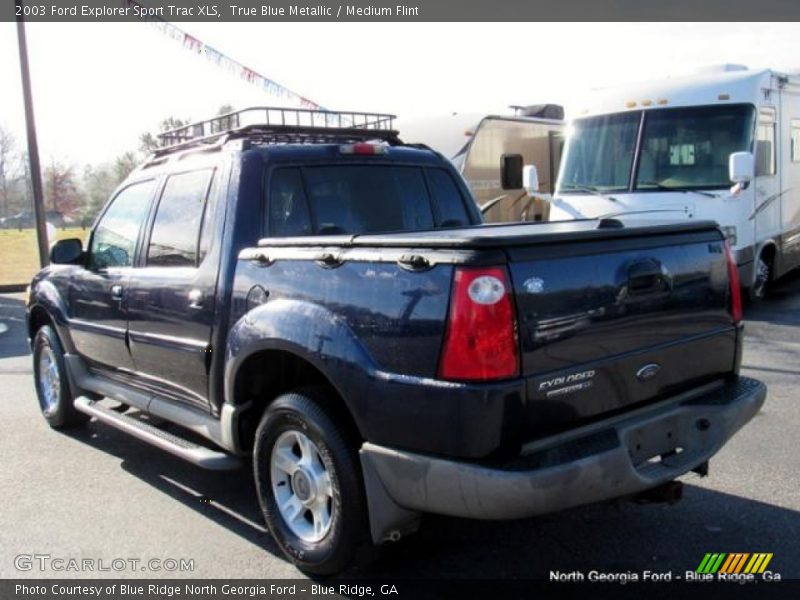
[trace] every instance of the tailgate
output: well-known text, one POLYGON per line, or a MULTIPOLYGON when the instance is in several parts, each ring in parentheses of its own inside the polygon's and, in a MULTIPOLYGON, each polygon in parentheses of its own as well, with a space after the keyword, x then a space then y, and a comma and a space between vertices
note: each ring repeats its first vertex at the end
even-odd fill
POLYGON ((737 334, 728 311, 728 277, 723 242, 717 229, 657 235, 628 236, 620 239, 580 241, 512 248, 508 252, 518 314, 522 371, 528 382, 524 432, 529 435, 557 431, 600 416, 608 415, 686 390, 731 372, 734 368, 737 334))

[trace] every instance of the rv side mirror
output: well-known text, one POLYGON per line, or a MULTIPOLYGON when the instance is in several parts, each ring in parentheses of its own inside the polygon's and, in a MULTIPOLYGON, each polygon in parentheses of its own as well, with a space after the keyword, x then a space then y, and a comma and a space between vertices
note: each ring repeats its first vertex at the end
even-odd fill
POLYGON ((523 158, 521 154, 503 154, 501 157, 501 187, 504 189, 523 189, 523 158))
POLYGON ((523 186, 527 193, 531 195, 538 193, 539 189, 538 171, 535 165, 526 165, 523 169, 523 186))
POLYGON ((730 155, 729 160, 729 178, 735 184, 740 184, 745 187, 753 178, 755 167, 755 162, 753 154, 749 152, 735 152, 730 155))
POLYGON ((50 251, 50 262, 54 264, 79 264, 83 257, 83 252, 82 241, 77 238, 71 238, 69 239, 59 240, 52 245, 50 251))

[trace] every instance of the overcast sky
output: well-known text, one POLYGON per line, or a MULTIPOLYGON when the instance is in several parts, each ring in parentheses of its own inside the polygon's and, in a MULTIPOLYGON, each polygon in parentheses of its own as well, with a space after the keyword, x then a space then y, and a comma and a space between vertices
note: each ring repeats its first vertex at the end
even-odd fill
MULTIPOLYGON (((587 89, 613 84, 686 73, 706 65, 728 62, 800 72, 800 26, 796 24, 574 24, 520 23, 515 24, 303 23, 216 24, 183 23, 179 26, 241 63, 328 108, 389 112, 404 116, 460 112, 504 112, 508 104, 563 103, 569 109, 587 89)), ((199 119, 212 116, 221 104, 247 105, 286 104, 180 46, 147 24, 47 24, 27 25, 37 124, 43 162, 53 157, 79 165, 109 159, 126 150, 136 148, 138 135, 169 115, 199 119)), ((15 25, 0 22, 0 124, 11 129, 24 143, 24 127, 15 25)))

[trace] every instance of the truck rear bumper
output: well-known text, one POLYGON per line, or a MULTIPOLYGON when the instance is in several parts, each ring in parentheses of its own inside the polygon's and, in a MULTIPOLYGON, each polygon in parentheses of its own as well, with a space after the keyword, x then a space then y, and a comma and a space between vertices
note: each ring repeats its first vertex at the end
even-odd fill
POLYGON ((552 512, 570 507, 634 494, 674 479, 701 465, 716 453, 730 437, 756 414, 765 400, 766 386, 758 380, 740 377, 698 397, 687 400, 673 399, 612 419, 551 437, 524 448, 520 456, 510 463, 490 466, 413 453, 365 443, 361 450, 372 520, 386 520, 386 524, 373 523, 373 536, 377 542, 391 535, 389 520, 380 516, 394 515, 399 522, 416 512, 429 512, 478 519, 514 519, 552 512), (382 500, 396 504, 395 511, 374 505, 382 500))

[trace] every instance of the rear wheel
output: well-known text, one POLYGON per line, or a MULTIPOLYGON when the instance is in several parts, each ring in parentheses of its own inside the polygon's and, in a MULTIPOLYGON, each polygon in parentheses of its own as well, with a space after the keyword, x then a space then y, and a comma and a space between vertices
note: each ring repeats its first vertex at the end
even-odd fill
POLYGON ((51 326, 45 325, 37 331, 34 340, 33 356, 34 376, 37 394, 42 414, 50 426, 57 429, 81 425, 89 420, 88 416, 76 410, 73 403, 74 399, 71 390, 65 365, 63 349, 56 333, 51 326))
POLYGON ((323 388, 300 390, 283 395, 272 402, 263 416, 257 431, 254 452, 254 470, 259 501, 267 524, 275 540, 289 559, 301 570, 322 576, 336 573, 347 567, 361 547, 369 545, 367 513, 361 474, 355 442, 329 408, 336 399, 323 388))

